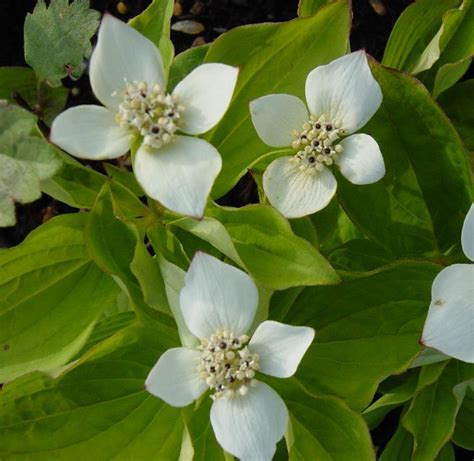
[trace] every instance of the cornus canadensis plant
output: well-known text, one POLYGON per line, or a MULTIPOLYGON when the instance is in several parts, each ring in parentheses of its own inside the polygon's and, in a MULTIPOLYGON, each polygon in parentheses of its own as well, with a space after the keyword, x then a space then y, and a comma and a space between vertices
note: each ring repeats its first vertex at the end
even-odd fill
POLYGON ((196 68, 168 94, 166 87, 166 78, 160 53, 154 44, 129 26, 109 15, 105 15, 99 30, 98 42, 90 60, 90 82, 95 95, 105 107, 89 105, 77 106, 65 111, 54 120, 51 129, 51 141, 76 157, 95 160, 116 158, 125 154, 130 148, 134 138, 140 138, 140 145, 133 160, 134 173, 146 194, 173 211, 198 218, 202 216, 211 187, 221 168, 221 158, 217 150, 205 140, 179 134, 196 135, 208 131, 222 118, 230 102, 237 78, 238 69, 224 64, 204 64, 196 68))
POLYGON ((380 87, 371 74, 364 51, 358 51, 335 60, 327 65, 317 67, 307 75, 305 88, 308 111, 304 103, 297 97, 284 94, 275 94, 261 97, 250 104, 252 120, 259 136, 267 145, 274 147, 292 147, 295 151, 294 155, 276 159, 268 167, 263 176, 263 187, 269 202, 287 218, 296 218, 311 214, 326 207, 336 192, 337 185, 336 180, 329 167, 336 165, 345 177, 354 184, 369 184, 380 180, 385 174, 384 161, 377 143, 371 136, 364 134, 351 134, 364 126, 380 106, 382 99, 380 87))
POLYGON ((276 450, 276 443, 283 437, 288 425, 288 412, 282 398, 266 384, 258 380, 258 372, 283 379, 292 376, 314 337, 313 328, 292 326, 272 321, 265 321, 258 326, 251 338, 247 334, 254 320, 258 303, 258 293, 255 284, 247 274, 204 253, 197 253, 194 258, 186 275, 184 287, 180 295, 180 305, 187 327, 201 343, 194 348, 174 348, 165 352, 151 371, 146 381, 146 390, 172 405, 179 407, 189 405, 209 389, 213 400, 210 417, 216 438, 225 450, 242 460, 271 460, 276 450))
MULTIPOLYGON (((424 345, 438 350, 454 358, 474 364, 474 264, 454 264, 442 270, 434 280, 432 288, 432 298, 423 332, 422 341, 424 345)), ((461 236, 462 248, 467 258, 474 262, 474 205, 472 205, 465 219, 461 236)))

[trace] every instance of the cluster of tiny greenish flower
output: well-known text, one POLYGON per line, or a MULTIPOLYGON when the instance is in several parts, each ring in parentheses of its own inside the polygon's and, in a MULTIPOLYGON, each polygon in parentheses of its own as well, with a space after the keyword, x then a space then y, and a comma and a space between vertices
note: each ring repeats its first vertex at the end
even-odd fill
POLYGON ((122 128, 129 129, 136 129, 143 137, 143 144, 152 148, 158 148, 171 142, 174 134, 179 127, 180 114, 185 108, 178 103, 176 96, 165 93, 159 84, 155 84, 149 87, 147 83, 135 81, 127 85, 123 95, 123 101, 120 105, 117 117, 119 123, 122 128))
POLYGON ((199 366, 198 367, 199 375, 214 392, 210 397, 214 400, 222 398, 231 398, 235 396, 237 392, 241 395, 246 395, 249 390, 249 386, 256 386, 255 373, 259 368, 259 355, 255 353, 251 353, 246 345, 249 340, 247 335, 235 337, 232 332, 226 330, 222 331, 218 331, 208 339, 201 340, 201 344, 199 348, 202 352, 199 366))
POLYGON ((295 139, 292 143, 292 147, 298 150, 292 161, 299 162, 301 170, 306 170, 312 173, 323 170, 324 166, 328 166, 338 163, 339 156, 343 151, 343 146, 337 143, 341 136, 345 134, 340 121, 333 122, 327 121, 325 113, 318 118, 315 114, 310 116, 310 120, 304 123, 301 131, 293 131, 293 135, 295 139))

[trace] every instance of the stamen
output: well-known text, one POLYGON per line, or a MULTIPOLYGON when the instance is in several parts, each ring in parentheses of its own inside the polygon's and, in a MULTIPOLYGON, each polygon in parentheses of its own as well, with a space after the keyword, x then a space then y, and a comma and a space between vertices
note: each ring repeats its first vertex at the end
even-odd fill
POLYGON ((246 395, 249 390, 249 386, 255 386, 255 373, 259 368, 259 355, 250 351, 246 345, 250 338, 245 335, 236 338, 232 332, 225 330, 223 331, 218 331, 209 338, 202 340, 200 345, 201 355, 200 363, 198 367, 199 375, 214 392, 210 397, 214 400, 222 398, 232 398, 238 395, 246 395))
POLYGON ((172 141, 174 134, 178 128, 181 112, 185 109, 178 103, 177 98, 169 94, 165 94, 162 88, 157 84, 150 86, 145 82, 135 81, 127 85, 123 93, 123 101, 119 106, 119 111, 116 119, 122 128, 134 130, 142 136, 144 145, 153 148, 158 148, 172 141))
POLYGON ((326 114, 323 114, 319 117, 311 113, 310 120, 304 123, 300 132, 296 131, 292 132, 295 139, 292 143, 292 147, 298 150, 294 156, 293 161, 298 163, 300 171, 306 171, 311 174, 315 174, 323 170, 325 166, 329 166, 338 162, 338 157, 343 151, 343 147, 338 142, 344 133, 344 129, 341 129, 342 124, 340 120, 329 120, 326 114))

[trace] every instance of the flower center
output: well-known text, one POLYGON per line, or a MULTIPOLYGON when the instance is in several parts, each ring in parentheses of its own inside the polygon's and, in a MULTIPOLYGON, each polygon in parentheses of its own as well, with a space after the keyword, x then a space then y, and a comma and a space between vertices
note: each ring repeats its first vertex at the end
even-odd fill
POLYGON ((202 340, 199 348, 202 352, 198 369, 201 379, 205 380, 210 389, 215 392, 210 396, 214 400, 222 398, 233 398, 236 394, 245 395, 249 392, 249 386, 253 386, 257 383, 254 379, 255 373, 259 368, 259 355, 255 353, 251 353, 246 345, 250 338, 245 335, 236 338, 232 332, 225 330, 223 331, 218 331, 209 338, 202 340))
POLYGON ((341 136, 345 133, 341 126, 341 121, 328 121, 324 113, 319 118, 312 114, 309 121, 305 122, 300 132, 296 131, 292 132, 296 139, 292 142, 292 147, 298 150, 293 159, 297 163, 302 171, 306 170, 313 174, 324 169, 325 166, 329 166, 338 162, 338 157, 343 152, 343 147, 337 143, 341 136))
POLYGON ((145 82, 135 82, 128 84, 123 93, 123 101, 119 106, 119 111, 117 116, 117 120, 122 128, 137 130, 143 138, 143 145, 153 148, 158 148, 171 142, 175 132, 178 128, 178 124, 180 117, 180 113, 185 109, 178 102, 176 97, 165 93, 163 89, 157 84, 150 86, 145 82))

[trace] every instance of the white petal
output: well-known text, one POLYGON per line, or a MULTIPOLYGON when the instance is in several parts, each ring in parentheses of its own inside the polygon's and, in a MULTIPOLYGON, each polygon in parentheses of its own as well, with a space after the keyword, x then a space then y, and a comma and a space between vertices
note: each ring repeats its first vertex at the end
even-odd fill
POLYGON ((105 14, 99 29, 97 45, 92 54, 89 71, 91 84, 94 94, 103 104, 111 109, 117 110, 122 98, 120 92, 125 89, 126 84, 135 81, 143 81, 151 85, 157 83, 165 87, 165 78, 162 60, 158 48, 148 39, 128 25, 109 14, 105 14))
POLYGON ((173 92, 179 99, 179 103, 184 106, 182 122, 180 129, 184 132, 190 134, 200 134, 206 132, 218 123, 225 113, 230 103, 237 79, 238 73, 238 68, 223 64, 217 63, 202 64, 196 68, 181 81, 175 88, 173 92))
POLYGON ((253 123, 256 130, 259 136, 265 144, 274 147, 283 147, 290 146, 295 137, 291 134, 295 130, 301 132, 303 124, 309 120, 309 115, 305 104, 297 97, 285 94, 273 94, 258 98, 250 103, 250 110, 253 123))
POLYGON ((171 143, 157 149, 151 149, 140 147, 135 157, 134 166, 135 176, 142 186, 147 195, 156 200, 169 209, 182 214, 198 218, 202 218, 209 194, 215 179, 221 169, 222 161, 218 151, 209 143, 201 139, 184 136, 177 136, 171 143))
POLYGON ((149 374, 146 380, 145 385, 146 390, 152 394, 162 399, 170 405, 177 407, 183 407, 188 405, 201 396, 207 387, 206 382, 199 377, 198 368, 201 352, 184 348, 174 348, 166 351, 159 359, 149 374))
POLYGON ((51 127, 50 140, 67 152, 79 158, 98 160, 116 158, 126 153, 130 147, 131 138, 129 133, 121 128, 115 119, 115 114, 104 107, 89 105, 82 105, 68 109, 55 118, 51 127))
POLYGON ((196 252, 185 278, 185 286, 180 294, 180 303, 184 318, 189 329, 195 336, 202 339, 210 336, 220 329, 231 331, 236 335, 241 335, 247 332, 254 318, 258 303, 258 293, 254 282, 246 273, 213 257, 202 252, 196 252))
POLYGON ((315 332, 312 328, 292 326, 273 321, 265 321, 258 326, 249 344, 249 351, 260 354, 260 371, 269 375, 281 378, 286 378, 291 376, 295 373, 300 362, 314 338, 315 332))
POLYGON ((361 50, 344 56, 333 61, 327 65, 317 67, 309 73, 306 82, 306 95, 308 106, 312 114, 319 116, 326 114, 329 121, 335 122, 339 119, 342 123, 342 128, 351 133, 364 126, 378 109, 382 101, 382 93, 380 87, 372 75, 367 60, 365 52, 361 50))
POLYGON ((470 209, 464 221, 462 230, 461 239, 462 247, 465 254, 471 261, 474 261, 474 203, 470 209))
POLYGON ((380 180, 385 174, 385 163, 377 143, 371 136, 364 134, 356 134, 346 138, 340 143, 344 149, 339 158, 339 167, 343 175, 351 182, 358 185, 372 184, 380 180))
POLYGON ((474 264, 455 264, 444 269, 438 274, 433 283, 432 290, 432 299, 422 337, 422 343, 426 346, 434 348, 457 359, 467 362, 474 363, 474 264))
POLYGON ((257 382, 256 387, 250 388, 248 395, 227 399, 219 399, 214 402, 211 408, 211 421, 217 441, 229 453, 239 458, 240 461, 270 461, 276 451, 276 445, 286 432, 288 424, 288 412, 285 404, 279 395, 265 383, 257 382))
POLYGON ((337 187, 337 183, 332 173, 326 167, 320 172, 313 174, 306 170, 302 172, 299 168, 299 164, 290 157, 282 157, 273 161, 266 169, 263 176, 263 187, 269 201, 276 208, 287 218, 296 218, 308 215, 320 210, 327 206, 334 195, 337 187))

